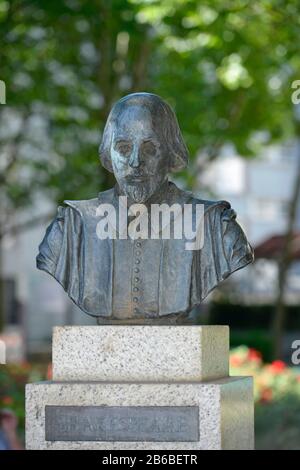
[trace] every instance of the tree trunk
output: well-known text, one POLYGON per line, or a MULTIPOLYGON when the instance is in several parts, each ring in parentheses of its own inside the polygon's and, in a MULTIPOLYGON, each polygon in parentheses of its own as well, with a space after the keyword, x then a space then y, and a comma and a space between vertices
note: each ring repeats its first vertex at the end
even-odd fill
POLYGON ((278 358, 282 357, 283 352, 282 348, 283 344, 283 333, 286 319, 285 296, 285 291, 289 267, 293 261, 291 255, 291 247, 293 238, 293 234, 297 212, 299 198, 300 196, 300 142, 298 139, 297 146, 297 164, 295 181, 291 199, 289 205, 287 225, 287 230, 284 236, 283 247, 280 259, 278 265, 278 293, 275 306, 275 311, 272 328, 273 336, 273 350, 274 358, 278 358))

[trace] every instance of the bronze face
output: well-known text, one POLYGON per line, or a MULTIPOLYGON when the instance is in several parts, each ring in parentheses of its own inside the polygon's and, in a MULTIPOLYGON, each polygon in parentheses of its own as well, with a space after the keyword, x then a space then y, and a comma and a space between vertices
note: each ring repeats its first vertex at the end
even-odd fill
POLYGON ((163 182, 167 177, 168 169, 168 157, 166 144, 161 137, 155 126, 155 121, 149 110, 145 107, 140 107, 133 105, 125 108, 120 114, 118 118, 118 124, 114 131, 111 146, 111 157, 113 170, 118 183, 122 192, 128 196, 133 201, 139 203, 147 201, 160 187, 163 182))

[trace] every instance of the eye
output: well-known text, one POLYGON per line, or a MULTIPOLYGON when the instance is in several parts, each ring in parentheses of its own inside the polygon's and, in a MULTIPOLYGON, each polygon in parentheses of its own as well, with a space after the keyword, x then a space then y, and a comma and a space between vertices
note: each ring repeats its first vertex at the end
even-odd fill
POLYGON ((142 144, 142 150, 143 154, 150 156, 154 156, 156 153, 156 147, 153 142, 149 141, 147 141, 142 144))
POLYGON ((115 149, 122 155, 125 156, 129 156, 131 152, 132 148, 131 144, 129 142, 121 141, 116 143, 115 149))

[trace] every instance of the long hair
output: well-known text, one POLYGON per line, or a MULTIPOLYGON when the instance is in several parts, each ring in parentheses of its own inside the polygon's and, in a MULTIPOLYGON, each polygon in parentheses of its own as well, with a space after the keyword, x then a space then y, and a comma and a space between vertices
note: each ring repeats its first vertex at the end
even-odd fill
POLYGON ((157 127, 161 137, 164 141, 167 150, 169 161, 169 172, 176 172, 186 167, 188 163, 188 151, 183 139, 176 116, 170 106, 157 95, 150 93, 140 92, 127 95, 118 101, 111 110, 106 123, 103 134, 101 143, 99 147, 99 155, 103 166, 111 172, 113 172, 110 152, 113 133, 120 115, 126 107, 133 105, 143 106, 149 110, 153 118, 154 123, 157 127))

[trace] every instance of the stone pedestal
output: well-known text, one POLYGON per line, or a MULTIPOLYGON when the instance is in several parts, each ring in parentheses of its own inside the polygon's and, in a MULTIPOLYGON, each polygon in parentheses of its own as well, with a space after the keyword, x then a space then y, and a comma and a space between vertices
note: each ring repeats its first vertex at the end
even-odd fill
POLYGON ((53 381, 28 384, 26 388, 26 445, 28 449, 141 449, 154 450, 252 449, 254 445, 254 420, 252 379, 248 377, 228 377, 229 327, 217 326, 104 326, 60 327, 54 329, 53 342, 53 381))

